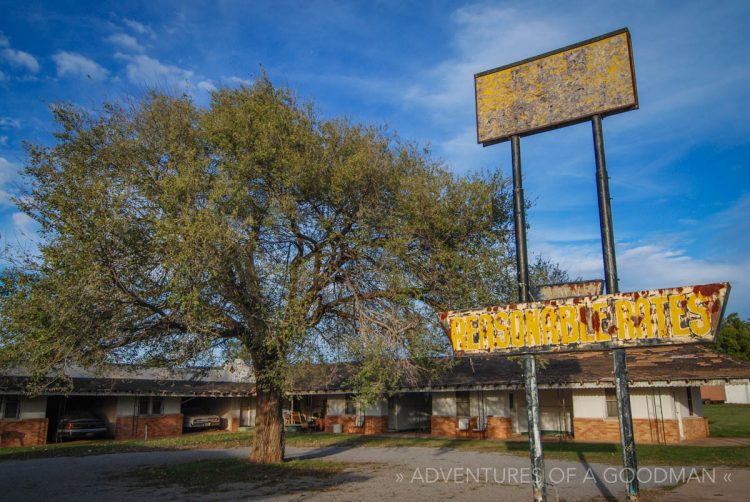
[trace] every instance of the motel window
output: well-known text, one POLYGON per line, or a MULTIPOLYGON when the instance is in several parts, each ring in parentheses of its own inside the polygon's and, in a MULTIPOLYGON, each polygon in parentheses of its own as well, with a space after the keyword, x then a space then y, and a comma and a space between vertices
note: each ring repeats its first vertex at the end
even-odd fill
POLYGON ((687 400, 688 412, 689 416, 694 416, 694 407, 693 403, 692 390, 691 388, 687 388, 687 400))
POLYGON ((138 415, 159 415, 163 414, 163 397, 140 397, 138 404, 138 415))
POLYGON ((0 418, 9 419, 14 419, 19 418, 20 406, 20 400, 19 396, 0 396, 0 418))
POLYGON ((354 400, 354 396, 350 395, 346 395, 345 408, 345 415, 354 415, 357 413, 356 410, 356 405, 354 400))
POLYGON ((470 401, 469 392, 456 392, 456 417, 470 417, 470 401))
POLYGON ((606 407, 606 414, 607 418, 618 418, 618 406, 616 393, 614 389, 605 389, 606 407))

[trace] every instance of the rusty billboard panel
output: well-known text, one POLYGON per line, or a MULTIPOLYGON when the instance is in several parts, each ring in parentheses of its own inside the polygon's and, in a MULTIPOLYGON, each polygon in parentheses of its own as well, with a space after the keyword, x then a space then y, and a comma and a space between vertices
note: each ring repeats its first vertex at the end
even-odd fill
POLYGON ((712 341, 717 330, 730 289, 728 282, 635 292, 570 298, 515 304, 478 310, 450 311, 439 314, 441 323, 456 353, 502 352, 508 354, 540 353, 608 349, 655 345, 696 343, 712 341))
POLYGON ((543 285, 536 288, 532 292, 532 298, 539 301, 586 296, 594 296, 601 295, 604 291, 604 282, 601 280, 587 280, 583 281, 579 281, 564 283, 543 285))
POLYGON ((595 115, 609 115, 638 108, 638 101, 629 30, 623 29, 581 43, 475 75, 475 88, 478 143, 485 146, 507 140, 514 135, 526 135, 580 122, 595 115))

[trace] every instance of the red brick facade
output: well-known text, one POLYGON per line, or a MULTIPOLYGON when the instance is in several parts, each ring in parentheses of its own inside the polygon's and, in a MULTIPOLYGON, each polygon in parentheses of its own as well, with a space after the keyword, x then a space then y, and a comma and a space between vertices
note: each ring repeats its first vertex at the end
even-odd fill
POLYGON ((456 417, 446 416, 441 416, 433 415, 431 418, 431 434, 435 436, 456 436, 458 428, 458 420, 456 417))
POLYGON ((709 437, 710 432, 707 418, 699 417, 689 417, 683 419, 683 428, 686 441, 687 440, 703 439, 709 437))
POLYGON ((502 439, 509 438, 512 434, 512 420, 508 417, 497 417, 491 416, 487 418, 487 437, 491 439, 502 439))
POLYGON ((44 418, 42 419, 22 419, 18 420, 12 419, 6 419, 0 420, 0 447, 29 446, 45 445, 48 427, 48 419, 44 418))
POLYGON ((334 424, 342 424, 342 433, 349 434, 356 434, 373 435, 386 433, 388 426, 388 416, 365 416, 363 427, 356 427, 357 415, 329 415, 325 417, 325 432, 332 433, 334 424))
POLYGON ((503 439, 512 436, 512 423, 511 418, 491 416, 487 418, 487 424, 486 431, 477 431, 477 417, 470 418, 468 431, 459 431, 458 426, 458 418, 450 416, 439 416, 433 415, 431 418, 431 434, 435 436, 467 438, 480 438, 503 439))
POLYGON ((115 439, 143 439, 146 435, 146 427, 148 427, 148 439, 154 438, 175 436, 182 435, 183 419, 182 414, 174 414, 170 415, 154 415, 130 416, 118 416, 115 425, 115 439))
MULTIPOLYGON (((634 434, 636 442, 645 443, 680 443, 679 426, 677 419, 654 420, 646 419, 633 419, 634 434)), ((574 418, 574 436, 577 440, 590 441, 620 442, 619 423, 617 419, 574 418)), ((707 420, 701 417, 691 417, 683 420, 683 429, 685 440, 690 440, 708 437, 709 432, 707 420)))

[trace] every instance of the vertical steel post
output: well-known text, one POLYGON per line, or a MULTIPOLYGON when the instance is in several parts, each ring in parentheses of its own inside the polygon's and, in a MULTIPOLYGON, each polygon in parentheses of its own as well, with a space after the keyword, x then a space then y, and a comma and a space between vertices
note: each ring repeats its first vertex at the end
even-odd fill
MULTIPOLYGON (((524 364, 524 374, 527 409, 533 497, 535 502, 542 502, 546 500, 545 474, 543 452, 541 439, 539 403, 537 381, 536 361, 533 354, 526 354, 524 364)), ((525 201, 523 191, 521 166, 520 143, 519 135, 511 136, 513 184, 513 202, 518 290, 518 302, 526 302, 530 300, 529 292, 530 288, 529 281, 525 213, 525 201)))
MULTIPOLYGON (((596 165, 596 175, 600 223, 604 268, 606 292, 612 294, 619 292, 615 254, 611 208, 611 202, 606 164, 602 126, 602 120, 600 115, 593 115, 592 124, 596 165)), ((625 470, 627 494, 628 500, 639 500, 639 487, 637 475, 637 464, 627 371, 626 357, 624 349, 614 349, 613 354, 613 359, 615 386, 618 404, 619 425, 623 452, 623 465, 625 470)))

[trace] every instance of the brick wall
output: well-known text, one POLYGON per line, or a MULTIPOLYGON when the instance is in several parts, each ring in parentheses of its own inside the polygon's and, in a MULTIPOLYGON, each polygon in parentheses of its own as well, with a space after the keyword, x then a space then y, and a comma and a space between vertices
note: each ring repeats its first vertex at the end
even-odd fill
POLYGON ((388 429, 388 416, 366 416, 364 426, 364 435, 374 435, 386 433, 388 429))
POLYGON ((433 415, 431 418, 431 434, 435 436, 449 436, 453 437, 456 436, 458 425, 458 420, 456 417, 446 416, 439 416, 433 415))
POLYGON ((500 439, 509 438, 512 434, 512 420, 508 417, 497 417, 491 416, 487 418, 487 437, 491 439, 500 439))
POLYGON ((115 429, 115 439, 143 439, 145 435, 146 426, 148 426, 148 439, 152 438, 177 436, 182 434, 183 418, 183 414, 174 414, 170 415, 157 415, 131 416, 118 416, 116 420, 115 429))
POLYGON ((710 435, 708 420, 702 417, 687 417, 683 419, 683 428, 686 441, 687 440, 692 440, 706 438, 710 435))
POLYGON ((45 445, 48 427, 48 419, 44 418, 42 419, 0 420, 0 447, 29 446, 45 445))
MULTIPOLYGON (((676 419, 659 420, 641 419, 633 419, 634 434, 636 442, 647 443, 676 443, 680 441, 679 432, 679 425, 676 419)), ((591 441, 620 442, 619 423, 617 419, 606 419, 574 418, 574 435, 577 440, 591 441)), ((685 439, 695 439, 708 436, 708 424, 701 416, 683 420, 685 439)))
POLYGON ((342 433, 349 434, 358 434, 373 435, 386 433, 388 426, 388 416, 365 416, 363 427, 356 427, 356 415, 327 415, 325 418, 325 432, 333 433, 333 424, 342 424, 342 433))

